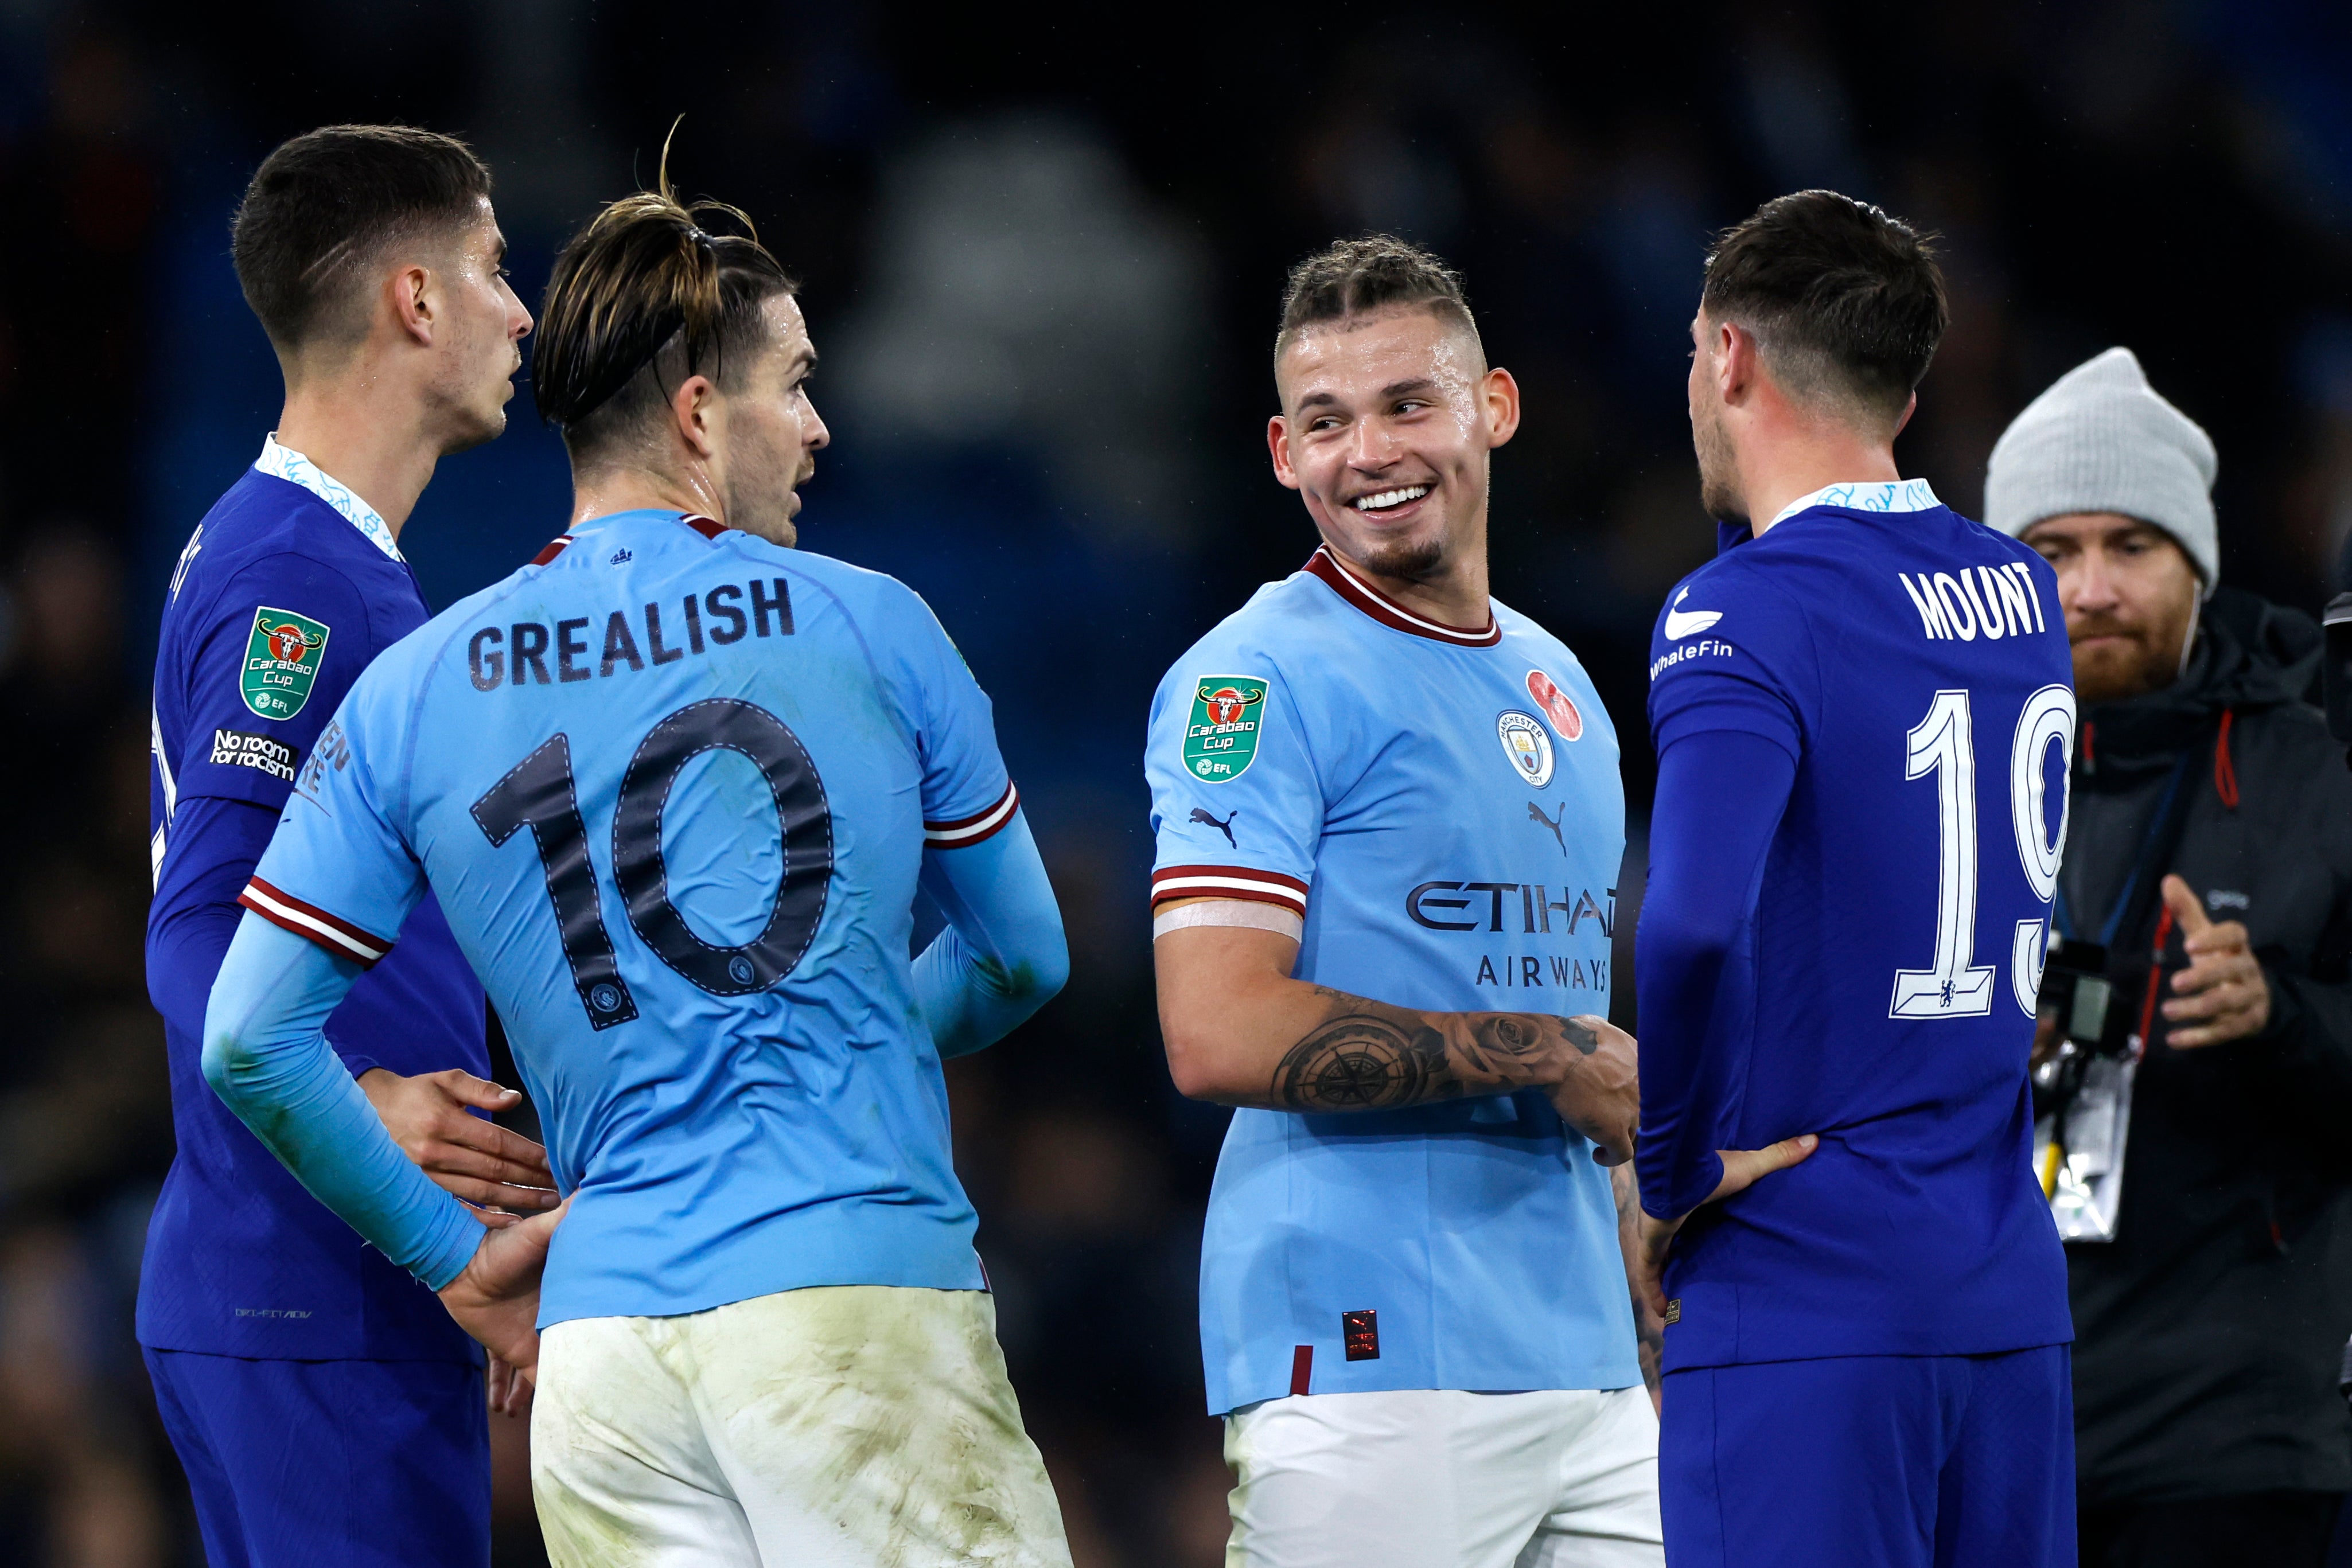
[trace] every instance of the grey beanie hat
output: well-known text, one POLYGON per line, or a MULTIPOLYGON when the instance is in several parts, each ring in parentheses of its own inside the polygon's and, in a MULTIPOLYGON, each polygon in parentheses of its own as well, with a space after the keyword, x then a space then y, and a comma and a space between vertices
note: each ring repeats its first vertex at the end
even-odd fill
POLYGON ((2218 577, 2218 533, 2210 492, 2217 472, 2217 450, 2204 430, 2153 390, 2132 350, 2116 346, 2062 376, 2019 413, 1993 447, 1986 476, 1984 499, 1987 525, 2016 538, 2044 518, 2066 514, 2110 511, 2159 527, 2177 541, 2195 565, 2209 595, 2218 577))

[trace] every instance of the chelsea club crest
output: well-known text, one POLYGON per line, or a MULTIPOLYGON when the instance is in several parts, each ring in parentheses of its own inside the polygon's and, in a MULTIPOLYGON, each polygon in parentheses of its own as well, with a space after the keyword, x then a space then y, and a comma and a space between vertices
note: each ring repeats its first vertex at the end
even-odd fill
POLYGON ((1520 778, 1532 788, 1540 789, 1547 786, 1554 771, 1554 753, 1549 737, 1541 722, 1533 716, 1520 710, 1504 710, 1496 721, 1497 735, 1504 750, 1520 778))

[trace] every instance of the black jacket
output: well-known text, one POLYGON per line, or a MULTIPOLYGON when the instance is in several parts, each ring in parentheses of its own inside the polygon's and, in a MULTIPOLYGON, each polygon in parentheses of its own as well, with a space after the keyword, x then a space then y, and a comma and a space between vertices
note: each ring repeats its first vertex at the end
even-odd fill
MULTIPOLYGON (((2184 877, 2215 920, 2242 920, 2272 987, 2272 1021, 2259 1037, 2184 1052, 2168 1048, 2158 1011, 2135 1086, 2116 1240, 2068 1247, 2074 1323, 2078 1464, 2085 1501, 2206 1497, 2278 1490, 2352 1490, 2352 1423, 2335 1388, 2352 1314, 2352 772, 2309 696, 2322 639, 2310 618, 2224 587, 2209 602, 2191 665, 2176 685, 2141 699, 2084 710, 2074 779, 2072 823, 2060 888, 2078 935, 2094 940, 2147 837, 2158 802, 2181 758, 2188 808, 2164 866, 2184 877)), ((2148 873, 2109 955, 2116 1002, 2137 1032, 2147 1004, 2158 910, 2148 873)), ((2162 978, 2186 964, 2177 930, 2165 941, 2162 978)))

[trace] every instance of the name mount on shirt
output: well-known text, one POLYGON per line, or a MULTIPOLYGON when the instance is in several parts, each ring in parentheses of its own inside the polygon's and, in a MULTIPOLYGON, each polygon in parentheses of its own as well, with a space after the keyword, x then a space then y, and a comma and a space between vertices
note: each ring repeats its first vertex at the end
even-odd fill
POLYGON ((1895 574, 1920 616, 1927 639, 1973 641, 1981 633, 1988 641, 2047 630, 2031 568, 2025 562, 2010 562, 1999 567, 1962 567, 1957 576, 1949 572, 1895 574))

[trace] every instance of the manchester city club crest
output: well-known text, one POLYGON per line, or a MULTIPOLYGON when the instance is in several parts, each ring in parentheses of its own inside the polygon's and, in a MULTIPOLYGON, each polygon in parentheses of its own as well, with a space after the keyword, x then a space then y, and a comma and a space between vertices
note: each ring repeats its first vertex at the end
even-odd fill
POLYGON ((1202 783, 1227 782, 1244 772, 1255 755, 1267 683, 1263 677, 1216 675, 1196 681, 1192 714, 1184 734, 1181 755, 1185 771, 1202 783))
POLYGON ((331 630, 328 624, 289 612, 263 606, 257 610, 246 650, 239 690, 247 706, 257 716, 275 720, 291 719, 304 707, 314 685, 331 630))
POLYGON ((1547 786, 1554 772, 1554 753, 1549 733, 1539 719, 1521 710, 1504 710, 1496 720, 1497 735, 1506 755, 1522 779, 1532 788, 1540 789, 1547 786))

